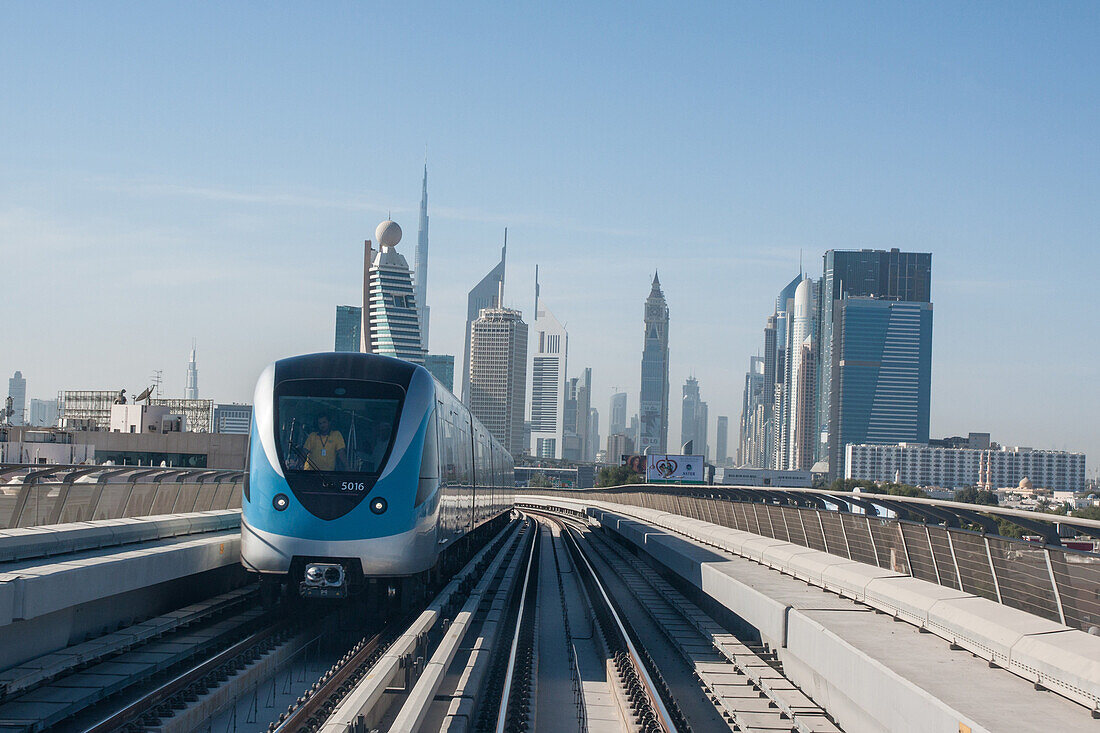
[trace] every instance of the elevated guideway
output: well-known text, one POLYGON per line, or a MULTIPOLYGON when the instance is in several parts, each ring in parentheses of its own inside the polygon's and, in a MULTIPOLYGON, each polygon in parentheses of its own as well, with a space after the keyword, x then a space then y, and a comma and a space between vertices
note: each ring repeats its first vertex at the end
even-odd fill
MULTIPOLYGON (((984 507, 931 502, 909 516, 933 516, 943 525, 900 518, 908 507, 896 497, 815 495, 808 497, 771 491, 727 493, 704 487, 649 487, 605 491, 559 492, 516 497, 517 506, 581 517, 658 563, 683 588, 735 615, 776 654, 788 678, 831 715, 843 730, 919 731, 1085 730, 1095 728, 1100 700, 1100 637, 1087 633, 1097 619, 1095 603, 1100 596, 1096 555, 969 530, 995 521, 984 507)), ((1100 523, 1072 520, 1086 533, 1100 529, 1100 523)))
POLYGON ((22 467, 0 467, 0 706, 0 730, 36 730, 44 710, 59 720, 83 705, 107 705, 106 691, 165 665, 189 671, 120 712, 165 731, 192 730, 206 721, 270 720, 282 730, 404 730, 494 728, 499 722, 538 729, 614 730, 652 723, 662 729, 846 731, 936 731, 1093 730, 1100 715, 1100 554, 1063 547, 1065 537, 1100 537, 1100 522, 947 502, 877 495, 777 488, 640 486, 578 492, 548 491, 517 497, 517 508, 527 518, 509 524, 409 627, 396 620, 348 649, 320 650, 331 626, 304 617, 291 626, 267 616, 239 565, 240 473, 127 467, 22 467), (319 651, 338 662, 311 687, 295 687, 319 651), (115 682, 118 653, 154 665, 115 682), (1033 538, 1028 541, 999 535, 1013 525, 1033 538))
POLYGON ((93 521, 5 530, 0 530, 0 670, 60 649, 88 638, 239 586, 247 578, 239 566, 239 509, 183 514, 93 521))
POLYGON ((28 465, 0 464, 0 530, 43 525, 240 508, 244 474, 238 470, 160 468, 144 466, 28 465))

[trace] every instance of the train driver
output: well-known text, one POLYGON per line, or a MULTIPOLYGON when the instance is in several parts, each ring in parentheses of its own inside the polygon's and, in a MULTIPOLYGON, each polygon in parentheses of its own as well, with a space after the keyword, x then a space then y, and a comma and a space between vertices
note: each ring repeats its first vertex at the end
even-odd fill
POLYGON ((329 416, 323 413, 317 417, 317 430, 309 434, 304 444, 306 454, 304 470, 332 471, 337 470, 347 470, 346 442, 340 431, 332 429, 329 416))

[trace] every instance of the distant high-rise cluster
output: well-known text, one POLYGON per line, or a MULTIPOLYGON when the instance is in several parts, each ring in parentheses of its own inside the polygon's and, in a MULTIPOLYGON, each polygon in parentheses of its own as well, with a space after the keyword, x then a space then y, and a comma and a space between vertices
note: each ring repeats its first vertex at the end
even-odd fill
POLYGON ((659 453, 667 452, 669 380, 669 344, 668 340, 669 310, 656 272, 645 304, 644 331, 644 341, 641 365, 640 410, 640 437, 637 448, 640 452, 659 453))
POLYGON ((685 453, 689 452, 693 455, 700 455, 707 456, 707 432, 708 404, 701 399, 698 381, 693 377, 688 377, 682 391, 681 447, 685 453))
MULTIPOLYGON (((371 241, 364 242, 363 305, 336 305, 333 350, 384 354, 423 365, 446 387, 455 392, 514 455, 528 454, 536 459, 593 462, 606 455, 614 462, 627 452, 668 452, 669 406, 669 311, 656 273, 646 302, 639 413, 628 416, 626 392, 613 395, 606 428, 607 452, 601 451, 600 411, 594 404, 592 369, 586 368, 570 379, 568 331, 543 302, 536 268, 534 317, 529 331, 519 312, 503 305, 508 237, 506 228, 499 262, 468 292, 463 354, 457 371, 454 356, 428 353, 429 310, 427 306, 428 244, 427 165, 423 171, 415 265, 412 269, 396 248, 401 239, 401 226, 387 219, 375 232, 376 251, 371 241)), ((690 437, 698 452, 707 453, 707 404, 697 399, 691 406, 690 437)))
POLYGON ((591 396, 592 373, 590 368, 584 368, 580 377, 573 377, 568 381, 564 403, 564 423, 565 435, 563 453, 563 458, 574 461, 593 461, 599 445, 593 444, 590 423, 592 415, 591 396))
POLYGON ((932 307, 930 300, 931 254, 893 250, 826 251, 821 279, 815 280, 798 275, 781 291, 764 328, 764 355, 752 357, 745 381, 737 456, 740 465, 785 470, 804 470, 826 465, 831 479, 844 475, 845 445, 861 443, 927 442, 930 399, 932 307))

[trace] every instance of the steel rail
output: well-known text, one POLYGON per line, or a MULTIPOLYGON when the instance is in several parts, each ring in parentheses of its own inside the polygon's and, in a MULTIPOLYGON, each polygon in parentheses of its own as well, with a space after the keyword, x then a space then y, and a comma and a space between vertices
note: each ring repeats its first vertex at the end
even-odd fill
POLYGON ((87 729, 84 733, 105 733, 116 730, 162 705, 194 683, 257 646, 292 627, 294 621, 285 620, 274 623, 252 634, 169 681, 150 691, 138 699, 87 729))
POLYGON ((295 731, 310 728, 309 720, 324 708, 331 698, 349 678, 363 665, 368 663, 371 657, 378 649, 386 633, 396 625, 399 626, 410 619, 405 618, 400 622, 392 622, 372 636, 361 641, 359 649, 315 690, 307 691, 305 700, 296 706, 274 730, 281 732, 295 731))
POLYGON ((497 719, 496 733, 503 733, 508 714, 509 704, 508 704, 523 625, 529 585, 532 574, 533 561, 536 553, 536 546, 541 540, 541 527, 536 521, 533 525, 535 530, 528 557, 528 561, 523 584, 520 594, 520 603, 516 618, 517 620, 508 659, 497 719))
POLYGON ((602 597, 603 604, 615 623, 617 631, 626 645, 631 662, 641 679, 654 710, 659 718, 658 722, 667 733, 677 733, 678 730, 658 690, 633 642, 632 638, 602 582, 573 534, 573 530, 568 526, 563 518, 553 517, 550 521, 556 521, 563 529, 563 537, 567 537, 586 568, 590 579, 602 597))

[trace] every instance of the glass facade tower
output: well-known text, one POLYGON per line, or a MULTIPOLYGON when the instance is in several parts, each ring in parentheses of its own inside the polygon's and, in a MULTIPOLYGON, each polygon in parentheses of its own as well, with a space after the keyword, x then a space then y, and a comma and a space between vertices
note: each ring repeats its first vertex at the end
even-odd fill
MULTIPOLYGON (((823 459, 835 452, 830 447, 830 427, 832 412, 835 337, 833 333, 835 324, 835 312, 840 301, 847 297, 867 296, 900 301, 931 303, 930 294, 931 253, 902 252, 895 248, 890 250, 829 250, 824 254, 823 274, 819 304, 819 321, 821 325, 818 360, 819 372, 817 391, 817 401, 819 440, 816 453, 818 459, 823 459)), ((842 474, 843 468, 830 466, 830 473, 842 474)))
POLYGON ((830 479, 844 476, 845 445, 852 444, 928 443, 929 431, 932 325, 932 303, 897 301, 863 297, 838 300, 835 308, 831 406, 830 479))
POLYGON ((357 306, 341 305, 336 307, 335 334, 335 340, 334 351, 339 352, 358 352, 360 348, 360 338, 362 318, 362 308, 357 306))

